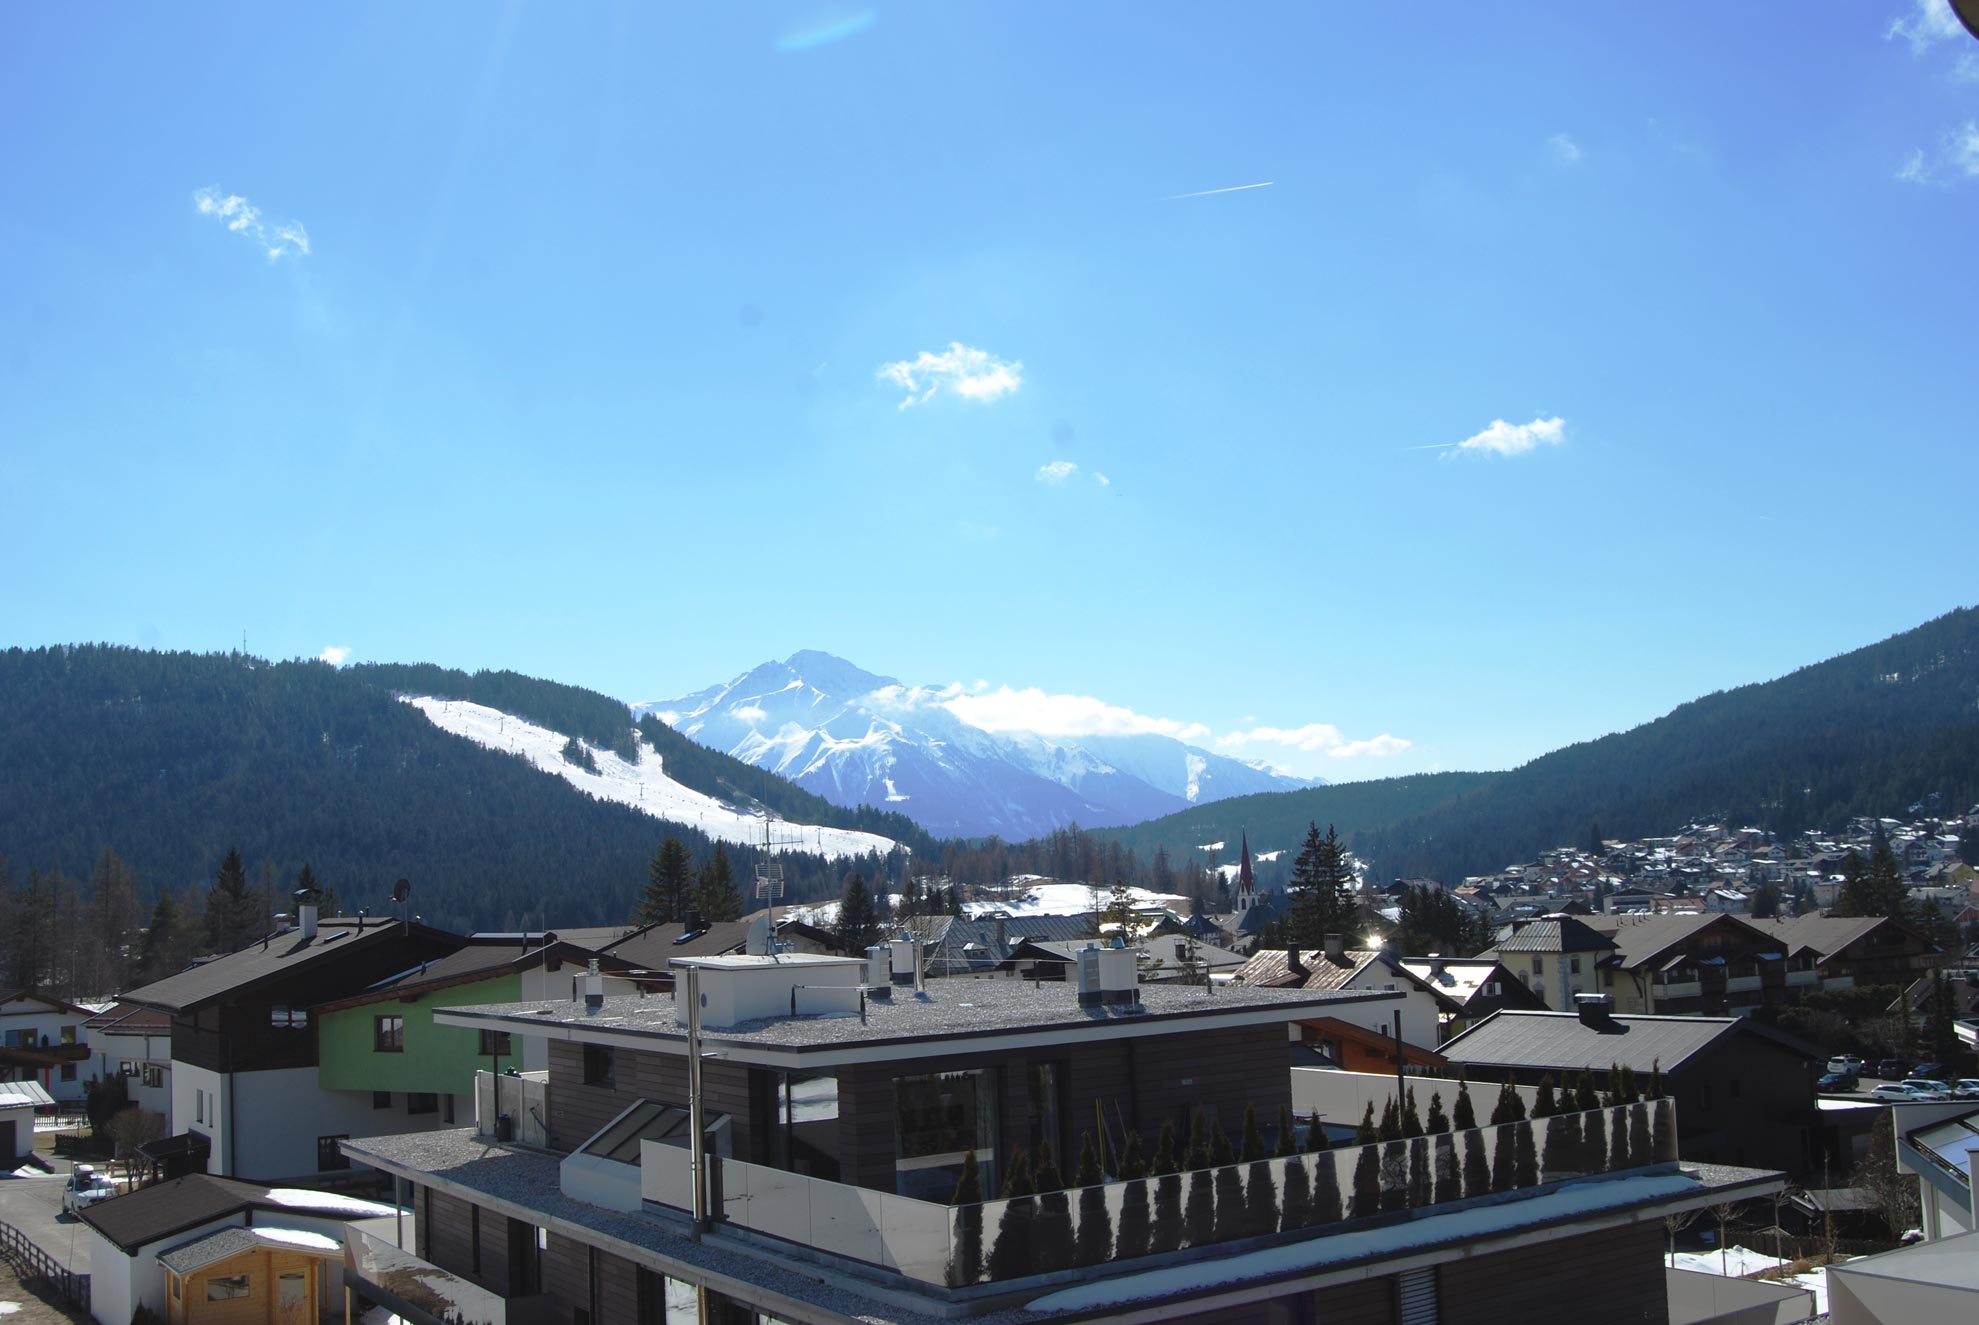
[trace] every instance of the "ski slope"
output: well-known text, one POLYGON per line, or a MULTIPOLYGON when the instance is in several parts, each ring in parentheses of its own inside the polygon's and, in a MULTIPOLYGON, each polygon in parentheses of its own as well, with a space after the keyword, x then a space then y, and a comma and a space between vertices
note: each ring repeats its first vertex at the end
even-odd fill
MULTIPOLYGON (((761 847, 765 840, 763 811, 736 806, 680 784, 664 774, 662 757, 645 738, 637 738, 641 756, 638 764, 629 764, 610 751, 588 746, 600 770, 595 774, 570 763, 561 756, 567 736, 489 707, 465 701, 425 697, 404 698, 441 729, 494 750, 522 755, 541 771, 554 774, 595 797, 624 804, 659 819, 688 826, 724 843, 761 847)), ((890 852, 900 846, 892 840, 872 833, 796 823, 776 817, 769 822, 772 845, 836 858, 890 852)))

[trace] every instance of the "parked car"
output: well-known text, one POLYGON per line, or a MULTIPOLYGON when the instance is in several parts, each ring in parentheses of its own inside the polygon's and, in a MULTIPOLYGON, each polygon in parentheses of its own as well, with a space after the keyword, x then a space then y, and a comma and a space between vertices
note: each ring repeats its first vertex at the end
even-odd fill
POLYGON ((72 1216, 79 1215, 81 1210, 100 1201, 117 1195, 115 1187, 109 1178, 99 1173, 90 1164, 76 1164, 63 1191, 63 1210, 72 1216))
POLYGON ((1900 1081, 1910 1075, 1909 1066, 1903 1059, 1883 1059, 1878 1066, 1876 1075, 1886 1081, 1895 1082, 1900 1081))
POLYGON ((1909 1078, 1900 1084, 1912 1087, 1926 1094, 1932 1095, 1939 1099, 1952 1099, 1952 1089, 1949 1083, 1940 1080, 1918 1076, 1909 1078))
POLYGON ((1845 1054, 1832 1057, 1827 1061, 1826 1073, 1859 1076, 1866 1065, 1863 1059, 1857 1055, 1845 1054))
POLYGON ((1817 1080, 1817 1093, 1854 1093, 1860 1089, 1859 1080, 1855 1073, 1831 1070, 1817 1080))
POLYGON ((1936 1062, 1927 1062, 1914 1065, 1908 1076, 1914 1078, 1925 1078, 1947 1082, 1951 1077, 1951 1070, 1947 1065, 1936 1062))
POLYGON ((1962 1100, 1972 1100, 1979 1099, 1979 1078, 1963 1078, 1952 1083, 1954 1098, 1962 1100))
POLYGON ((1939 1097, 1922 1092, 1911 1085, 1893 1082, 1877 1086, 1869 1093, 1873 1099, 1888 1102, 1927 1102, 1939 1097))

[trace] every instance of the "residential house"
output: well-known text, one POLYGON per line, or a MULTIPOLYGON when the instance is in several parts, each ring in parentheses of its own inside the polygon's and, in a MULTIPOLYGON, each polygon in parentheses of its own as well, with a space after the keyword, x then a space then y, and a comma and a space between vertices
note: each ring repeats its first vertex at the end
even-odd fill
POLYGON ((343 1319, 343 1245, 349 1221, 375 1219, 393 1224, 396 1208, 333 1193, 270 1186, 199 1174, 164 1181, 85 1207, 79 1219, 89 1229, 90 1307, 93 1318, 105 1325, 128 1325, 142 1309, 155 1319, 189 1323, 278 1322, 343 1319))
POLYGON ((1478 955, 1499 961, 1548 1007, 1558 1010, 1572 1010, 1577 994, 1599 992, 1598 970, 1616 951, 1616 943, 1582 919, 1558 912, 1531 919, 1513 919, 1500 932, 1495 946, 1478 955))
POLYGON ((85 1024, 95 1015, 93 1010, 32 989, 0 990, 0 1081, 38 1081, 60 1107, 79 1108, 84 1098, 90 1052, 85 1024))
POLYGON ((1788 945, 1790 957, 1811 957, 1822 989, 1833 990, 1872 985, 1892 985, 1903 988, 1930 969, 1941 950, 1925 936, 1906 924, 1884 917, 1846 917, 1810 914, 1798 917, 1761 920, 1749 923, 1776 933, 1788 945))
POLYGON ((37 1081, 10 1082, 0 1080, 0 1169, 9 1172, 33 1155, 35 1147, 35 1117, 40 1110, 53 1107, 54 1100, 37 1081))
POLYGON ((317 921, 314 907, 302 906, 299 926, 232 953, 216 957, 123 995, 123 1001, 163 1011, 171 1017, 170 1115, 176 1136, 145 1148, 169 1172, 205 1171, 229 1176, 298 1177, 345 1166, 336 1140, 369 1131, 373 1112, 369 1092, 327 1091, 320 1087, 318 1039, 309 1011, 315 1005, 351 996, 460 949, 466 939, 416 922, 355 918, 317 921))
POLYGON ((160 1009, 119 1001, 84 1023, 89 1044, 95 1051, 93 1074, 104 1079, 119 1075, 124 1081, 127 1098, 138 1107, 163 1118, 166 1131, 171 1132, 171 1015, 160 1009))
POLYGON ((1608 994, 1584 994, 1573 1012, 1500 1012, 1440 1047, 1442 1054, 1475 1081, 1507 1081, 1533 1086, 1549 1075, 1557 1083, 1569 1082, 1586 1068, 1605 1089, 1612 1067, 1628 1068, 1641 1080, 1659 1071, 1668 1094, 1675 1099, 1683 1158, 1714 1163, 1753 1164, 1805 1174, 1822 1166, 1824 1137, 1813 1083, 1826 1055, 1816 1048, 1749 1018, 1615 1014, 1608 994))
MULTIPOLYGON (((542 1071, 548 1064, 542 1041, 517 1043, 509 1037, 434 1025, 433 1008, 572 997, 572 982, 584 977, 593 959, 605 970, 609 992, 633 992, 630 963, 555 940, 522 947, 522 941, 470 940, 455 950, 376 982, 359 992, 311 1007, 318 1049, 316 1081, 321 1091, 339 1098, 329 1107, 334 1116, 363 1118, 353 1135, 399 1133, 452 1125, 471 1114, 476 1071, 542 1071)), ((327 1167, 339 1167, 345 1156, 337 1152, 327 1167)))
POLYGON ((1528 1123, 1391 1145, 1386 1188, 1370 1151, 1298 1153, 1167 1180, 1107 1181, 1063 1195, 996 1197, 1019 1154, 1049 1147, 1067 1166, 1096 1127, 1116 1158, 1129 1131, 1149 1142, 1166 1122, 1185 1131, 1195 1109, 1234 1130, 1250 1109, 1271 1133, 1288 1095, 1283 1024, 1395 997, 1378 992, 1138 984, 1128 952, 1092 949, 1079 981, 932 980, 922 993, 893 990, 888 960, 746 955, 680 959, 680 995, 440 1010, 436 1022, 548 1040, 547 1149, 501 1141, 501 1118, 477 1118, 476 1129, 345 1141, 349 1154, 411 1186, 418 1212, 416 1246, 403 1250, 353 1240, 355 1306, 399 1310, 407 1282, 499 1299, 477 1318, 513 1320, 548 1303, 558 1325, 690 1320, 893 1325, 988 1317, 1006 1325, 1163 1320, 1188 1325, 1457 1319, 1487 1302, 1494 1318, 1557 1321, 1666 1318, 1662 1216, 1779 1190, 1778 1176, 1749 1170, 1676 1171, 1673 1109, 1664 1102, 1614 1110, 1607 1129, 1630 1143, 1541 1171, 1528 1123), (1506 1155, 1503 1191, 1484 1176, 1467 1191, 1455 1162, 1431 1171, 1435 1155, 1506 1155), (984 1199, 950 1205, 964 1171, 976 1172, 984 1199), (1301 1213, 1280 1230, 1279 1192, 1301 1213))
POLYGON ((1816 980, 1813 957, 1805 953, 1790 957, 1787 943, 1775 932, 1726 913, 1593 916, 1586 923, 1616 945, 1599 963, 1599 982, 1589 991, 1613 994, 1618 1012, 1737 1015, 1766 1004, 1782 1003, 1816 980))

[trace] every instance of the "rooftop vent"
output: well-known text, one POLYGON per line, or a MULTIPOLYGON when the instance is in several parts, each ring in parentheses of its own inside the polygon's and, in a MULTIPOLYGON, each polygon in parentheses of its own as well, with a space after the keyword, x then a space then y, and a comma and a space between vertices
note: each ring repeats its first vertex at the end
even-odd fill
POLYGON ((1613 1013, 1614 1001, 1612 995, 1582 993, 1574 996, 1577 1015, 1582 1023, 1595 1027, 1607 1027, 1613 1024, 1613 1013))
POLYGON ((1078 1002, 1082 1006, 1110 1006, 1131 1007, 1139 1004, 1137 953, 1116 941, 1116 945, 1104 948, 1088 947, 1080 949, 1077 955, 1078 1002))

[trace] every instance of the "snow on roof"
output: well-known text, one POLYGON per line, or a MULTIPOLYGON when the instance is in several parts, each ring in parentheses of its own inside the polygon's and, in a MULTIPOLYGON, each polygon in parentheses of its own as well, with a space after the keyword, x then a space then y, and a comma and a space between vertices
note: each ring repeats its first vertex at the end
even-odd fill
POLYGON ((364 1218, 393 1216, 397 1211, 394 1206, 339 1194, 304 1189, 276 1188, 267 1191, 264 1199, 271 1203, 287 1207, 331 1212, 364 1218))

